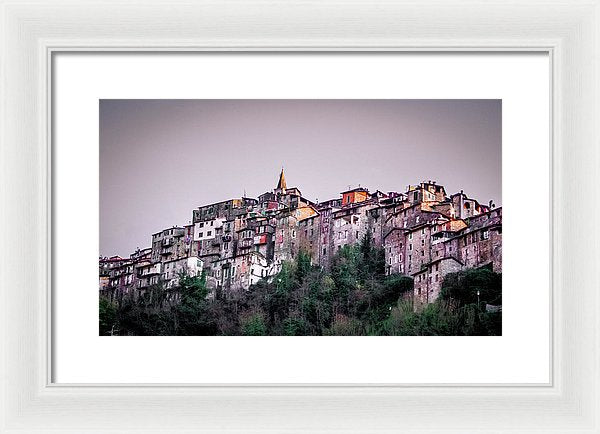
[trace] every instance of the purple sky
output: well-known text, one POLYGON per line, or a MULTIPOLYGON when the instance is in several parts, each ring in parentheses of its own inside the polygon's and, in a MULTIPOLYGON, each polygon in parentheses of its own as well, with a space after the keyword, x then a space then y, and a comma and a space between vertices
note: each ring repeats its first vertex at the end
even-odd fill
POLYGON ((152 233, 171 226, 189 224, 194 207, 242 196, 245 191, 250 198, 275 188, 280 170, 284 165, 288 187, 297 186, 307 199, 322 201, 337 197, 342 190, 360 185, 371 190, 404 191, 407 185, 433 179, 444 186, 449 194, 463 189, 467 195, 487 204, 490 199, 501 206, 501 100, 100 100, 100 254, 128 256, 137 247, 150 247, 152 233))

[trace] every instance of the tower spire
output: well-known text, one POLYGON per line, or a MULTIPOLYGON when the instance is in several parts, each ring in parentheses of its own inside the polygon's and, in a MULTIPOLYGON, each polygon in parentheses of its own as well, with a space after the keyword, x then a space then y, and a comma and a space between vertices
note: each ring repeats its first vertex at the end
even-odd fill
POLYGON ((277 186, 278 191, 279 190, 285 190, 287 187, 285 178, 284 171, 283 167, 282 167, 277 186))

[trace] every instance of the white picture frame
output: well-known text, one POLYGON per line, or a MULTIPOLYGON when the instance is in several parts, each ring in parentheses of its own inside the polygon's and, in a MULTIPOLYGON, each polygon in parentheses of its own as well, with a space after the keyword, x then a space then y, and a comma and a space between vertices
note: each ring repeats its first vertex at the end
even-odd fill
POLYGON ((2 3, 2 88, 0 165, 1 222, 0 267, 1 312, 0 363, 0 432, 267 432, 512 432, 600 433, 599 276, 596 270, 600 234, 597 226, 599 147, 600 67, 600 2, 596 0, 562 3, 549 0, 498 3, 494 2, 450 0, 446 2, 278 1, 173 2, 158 0, 107 2, 52 0, 2 3), (51 383, 49 370, 51 226, 50 199, 51 126, 50 61, 54 51, 104 51, 508 51, 548 51, 552 66, 551 142, 552 156, 552 297, 552 383, 548 386, 312 386, 246 386, 63 385, 51 383))

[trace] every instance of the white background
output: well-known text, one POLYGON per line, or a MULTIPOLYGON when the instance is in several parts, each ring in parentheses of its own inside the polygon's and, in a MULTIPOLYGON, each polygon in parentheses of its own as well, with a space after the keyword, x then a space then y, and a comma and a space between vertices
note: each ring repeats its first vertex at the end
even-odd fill
POLYGON ((493 384, 546 383, 550 382, 549 191, 549 60, 546 54, 361 54, 357 53, 337 54, 77 54, 57 54, 54 59, 53 240, 54 247, 53 330, 53 382, 68 383, 449 383, 493 384), (98 337, 98 100, 104 98, 499 98, 503 100, 503 337, 98 337), (535 219, 523 219, 524 214, 535 212, 535 219))

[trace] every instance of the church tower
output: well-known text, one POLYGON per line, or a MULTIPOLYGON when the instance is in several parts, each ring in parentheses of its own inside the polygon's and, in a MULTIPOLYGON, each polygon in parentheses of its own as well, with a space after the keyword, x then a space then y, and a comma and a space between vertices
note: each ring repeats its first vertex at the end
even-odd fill
POLYGON ((287 187, 284 173, 284 169, 282 168, 279 178, 279 180, 275 191, 278 193, 285 194, 286 192, 287 187))

